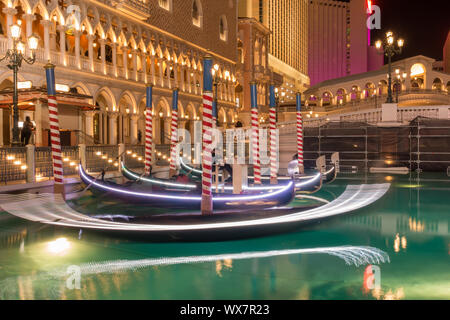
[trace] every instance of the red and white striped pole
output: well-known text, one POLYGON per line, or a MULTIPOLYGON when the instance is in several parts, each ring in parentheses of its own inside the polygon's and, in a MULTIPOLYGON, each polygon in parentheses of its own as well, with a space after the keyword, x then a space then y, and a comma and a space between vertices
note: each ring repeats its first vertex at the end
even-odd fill
POLYGON ((274 85, 272 82, 269 87, 269 101, 270 133, 270 184, 277 184, 278 165, 277 162, 277 139, 276 116, 276 107, 275 90, 274 85))
POLYGON ((257 93, 256 82, 252 81, 250 84, 251 88, 251 122, 252 128, 251 135, 252 155, 253 159, 254 179, 254 184, 261 184, 261 169, 259 155, 259 123, 258 114, 257 97, 257 93))
POLYGON ((298 165, 299 173, 302 174, 304 173, 303 151, 303 126, 301 110, 301 93, 297 92, 296 95, 296 105, 297 127, 297 138, 298 160, 298 165))
POLYGON ((173 89, 172 105, 172 109, 171 130, 171 145, 170 160, 169 177, 175 176, 177 168, 177 159, 179 155, 177 154, 178 134, 178 88, 173 89))
POLYGON ((152 90, 153 84, 147 84, 146 89, 146 100, 145 135, 145 175, 149 176, 151 171, 151 167, 153 150, 153 139, 152 118, 153 120, 152 113, 152 90))
POLYGON ((212 84, 212 57, 208 54, 204 57, 203 64, 203 112, 202 116, 203 134, 202 141, 203 139, 202 168, 202 190, 201 211, 203 215, 212 214, 213 210, 213 206, 211 189, 212 181, 212 129, 213 125, 212 108, 213 101, 212 84))
POLYGON ((63 166, 61 149, 58 113, 55 84, 55 74, 54 72, 55 66, 49 62, 49 63, 44 66, 46 73, 48 100, 49 119, 50 127, 50 136, 52 155, 53 172, 54 182, 54 193, 58 193, 64 195, 63 172, 63 166))

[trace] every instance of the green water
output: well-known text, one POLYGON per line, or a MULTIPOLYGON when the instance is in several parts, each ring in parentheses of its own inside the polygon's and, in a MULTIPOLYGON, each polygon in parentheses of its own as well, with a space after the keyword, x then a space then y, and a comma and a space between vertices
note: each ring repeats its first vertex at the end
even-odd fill
MULTIPOLYGON (((342 177, 314 195, 330 200, 341 194, 347 184, 373 183, 390 181, 392 185, 387 194, 375 204, 352 213, 309 226, 292 233, 245 240, 201 243, 152 243, 90 233, 85 231, 79 240, 78 230, 64 230, 23 221, 4 212, 0 212, 0 299, 450 299, 450 178, 438 173, 418 176, 391 176, 378 175, 342 177), (227 259, 204 262, 131 268, 118 272, 81 273, 80 289, 67 287, 67 280, 71 274, 64 273, 69 265, 84 266, 90 263, 124 260, 142 262, 161 257, 208 256, 247 252, 265 252, 271 250, 302 249, 344 246, 372 246, 389 254, 390 262, 378 263, 381 273, 379 289, 363 290, 365 264, 358 266, 346 264, 343 259, 323 253, 297 254, 241 259, 227 259)), ((83 211, 93 210, 94 202, 87 197, 78 203, 83 211)), ((116 206, 117 210, 126 212, 126 206, 116 206)))

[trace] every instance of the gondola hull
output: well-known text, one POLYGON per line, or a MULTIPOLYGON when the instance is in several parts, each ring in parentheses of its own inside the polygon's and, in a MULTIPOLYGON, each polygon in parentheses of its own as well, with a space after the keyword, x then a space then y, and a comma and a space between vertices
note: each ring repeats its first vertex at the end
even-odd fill
MULTIPOLYGON (((153 207, 172 208, 180 208, 198 210, 201 205, 201 193, 198 191, 183 192, 160 189, 157 191, 151 190, 146 186, 133 184, 127 185, 121 185, 113 182, 97 180, 86 173, 80 164, 79 169, 80 177, 84 184, 88 185, 92 191, 99 193, 109 198, 114 199, 133 204, 148 205, 153 207)), ((220 210, 239 210, 258 209, 283 206, 291 202, 295 195, 294 182, 288 182, 284 187, 268 191, 255 192, 250 194, 222 194, 213 196, 213 208, 220 210)))
MULTIPOLYGON (((149 177, 141 175, 129 169, 121 162, 121 171, 124 177, 131 181, 135 181, 144 185, 152 186, 174 190, 186 191, 199 190, 201 186, 200 184, 192 181, 188 182, 180 182, 164 179, 160 179, 153 177, 149 177)), ((319 190, 322 185, 322 176, 318 173, 313 173, 308 175, 297 177, 294 182, 295 184, 296 193, 313 193, 319 190)), ((264 189, 269 190, 271 186, 268 182, 270 182, 268 177, 263 177, 263 183, 260 187, 259 185, 247 186, 249 192, 264 189)), ((291 181, 291 177, 281 177, 280 182, 272 187, 281 188, 291 181)), ((227 184, 224 186, 220 185, 218 189, 222 189, 226 192, 231 193, 233 189, 232 184, 227 184)), ((253 180, 250 176, 249 181, 253 180)))
MULTIPOLYGON (((300 176, 295 179, 296 193, 303 194, 301 193, 308 194, 316 192, 321 189, 322 185, 322 179, 327 178, 327 176, 322 174, 322 176, 319 175, 318 172, 311 172, 309 175, 300 176)), ((180 165, 182 172, 186 174, 191 179, 198 179, 201 175, 201 170, 194 168, 187 164, 180 158, 180 165)), ((285 176, 279 176, 278 179, 281 184, 291 180, 291 177, 285 176)), ((266 176, 262 176, 262 184, 266 185, 270 184, 270 177, 266 176)), ((253 177, 249 176, 248 179, 249 183, 253 183, 253 177)))

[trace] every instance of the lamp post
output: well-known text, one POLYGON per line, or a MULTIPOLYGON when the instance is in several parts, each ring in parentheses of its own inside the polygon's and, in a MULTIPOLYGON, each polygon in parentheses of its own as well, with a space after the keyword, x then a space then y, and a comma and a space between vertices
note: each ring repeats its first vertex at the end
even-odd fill
POLYGON ((217 110, 218 94, 219 77, 218 75, 219 65, 215 64, 211 70, 211 71, 213 78, 214 95, 213 102, 213 109, 212 113, 213 117, 213 125, 217 127, 218 121, 218 114, 217 110))
POLYGON ((25 43, 20 40, 21 32, 21 28, 20 24, 14 24, 10 26, 11 36, 13 40, 13 48, 8 49, 4 57, 0 58, 0 62, 6 59, 8 63, 7 67, 13 71, 13 133, 12 146, 17 146, 21 145, 19 137, 18 118, 19 120, 18 101, 17 74, 19 69, 24 61, 29 64, 33 64, 35 61, 35 51, 38 45, 38 38, 32 34, 28 39, 28 45, 31 50, 31 57, 25 57, 25 43))
POLYGON ((379 40, 375 43, 377 50, 383 49, 384 54, 388 57, 388 95, 386 103, 393 103, 392 90, 392 79, 391 75, 392 69, 392 57, 396 54, 401 54, 404 43, 404 39, 397 39, 397 47, 395 44, 394 34, 390 31, 386 33, 386 37, 383 41, 379 40))
POLYGON ((398 68, 396 71, 397 76, 397 80, 396 92, 396 102, 397 104, 399 100, 398 99, 399 91, 399 87, 400 85, 400 90, 407 76, 406 72, 405 74, 404 72, 403 75, 400 75, 398 68))

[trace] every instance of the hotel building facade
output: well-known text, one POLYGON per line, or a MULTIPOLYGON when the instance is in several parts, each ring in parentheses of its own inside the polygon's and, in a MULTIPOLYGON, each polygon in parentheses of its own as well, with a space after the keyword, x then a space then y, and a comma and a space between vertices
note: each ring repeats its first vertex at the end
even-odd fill
MULTIPOLYGON (((173 0, 77 0, 69 1, 5 0, 0 3, 0 56, 4 55, 12 43, 10 25, 21 22, 21 40, 25 42, 28 36, 35 34, 40 38, 35 63, 31 65, 23 64, 19 72, 19 81, 30 84, 28 89, 19 90, 20 122, 28 115, 36 124, 34 142, 38 145, 48 145, 48 112, 45 89, 44 65, 49 61, 56 65, 56 83, 68 89, 58 93, 61 130, 69 132, 66 144, 75 145, 82 142, 89 144, 115 144, 119 143, 136 144, 144 132, 145 88, 148 83, 153 85, 153 105, 154 141, 158 144, 167 144, 170 140, 170 127, 173 90, 179 89, 179 102, 178 107, 179 127, 194 132, 194 121, 200 120, 202 109, 202 59, 208 51, 213 57, 214 63, 219 65, 218 107, 220 124, 231 124, 235 122, 237 109, 235 104, 237 8, 237 1, 173 0)), ((3 61, 0 66, 0 120, 3 129, 0 133, 0 144, 7 145, 11 142, 12 118, 12 73, 3 61)))
POLYGON ((368 17, 366 0, 351 0, 347 2, 332 0, 309 0, 308 15, 309 22, 308 27, 308 74, 310 78, 311 87, 323 81, 366 72, 378 69, 384 64, 383 55, 377 53, 375 47, 371 46, 370 41, 370 33, 366 24, 368 17))
MULTIPOLYGON (((295 101, 295 92, 298 91, 304 92, 309 86, 308 67, 308 2, 305 0, 271 0, 265 1, 243 0, 239 0, 239 9, 238 13, 240 18, 252 18, 267 28, 270 32, 270 34, 261 47, 263 58, 267 51, 267 65, 271 73, 271 81, 275 81, 279 88, 280 102, 291 101, 295 101)), ((268 92, 265 85, 260 89, 264 92, 268 92)))

